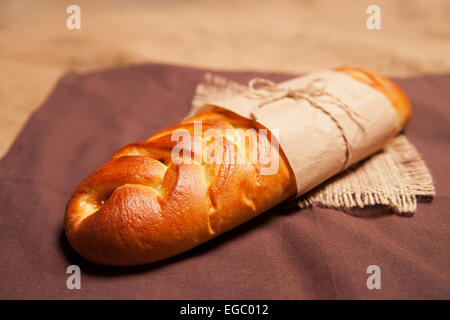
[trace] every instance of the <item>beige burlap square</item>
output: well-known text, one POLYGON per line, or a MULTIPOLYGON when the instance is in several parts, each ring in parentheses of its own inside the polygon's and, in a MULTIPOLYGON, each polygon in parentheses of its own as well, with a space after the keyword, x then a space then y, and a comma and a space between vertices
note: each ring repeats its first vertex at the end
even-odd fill
MULTIPOLYGON (((418 200, 430 200, 436 195, 431 174, 417 151, 404 134, 400 134, 380 152, 328 180, 309 192, 296 199, 300 208, 315 206, 342 209, 364 208, 371 206, 387 206, 399 215, 412 215, 416 210, 418 200)), ((191 114, 206 102, 228 98, 247 91, 247 86, 207 73, 204 82, 197 85, 195 95, 192 101, 191 114)))

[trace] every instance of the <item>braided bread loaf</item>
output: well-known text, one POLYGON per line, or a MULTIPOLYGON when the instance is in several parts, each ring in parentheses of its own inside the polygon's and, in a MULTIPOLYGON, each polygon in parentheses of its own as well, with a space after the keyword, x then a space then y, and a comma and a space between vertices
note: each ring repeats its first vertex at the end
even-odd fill
MULTIPOLYGON (((145 141, 128 145, 117 151, 107 163, 92 173, 78 186, 67 205, 65 219, 65 232, 72 247, 85 258, 95 263, 120 266, 145 264, 163 259, 188 250, 248 220, 281 202, 296 195, 295 179, 286 158, 281 150, 273 150, 271 134, 267 136, 256 133, 258 142, 269 147, 260 149, 256 162, 248 160, 250 156, 244 131, 248 129, 260 129, 260 124, 221 109, 197 115, 173 127, 160 131, 145 141), (196 161, 176 163, 172 160, 172 152, 177 142, 172 140, 171 135, 177 128, 194 135, 194 121, 202 121, 202 133, 199 138, 203 151, 211 148, 215 139, 223 139, 223 150, 219 157, 224 159, 240 157, 244 161, 222 161, 214 162, 196 161), (260 170, 272 161, 279 161, 279 169, 276 175, 263 175, 260 170), (209 129, 214 129, 220 134, 214 138, 203 134, 209 129), (230 130, 240 139, 231 141, 226 134, 230 130)), ((353 77, 365 82, 384 93, 392 102, 397 111, 402 128, 411 114, 409 102, 403 92, 391 81, 378 75, 357 68, 338 68, 353 77)), ((184 147, 192 155, 195 151, 194 145, 184 147)))

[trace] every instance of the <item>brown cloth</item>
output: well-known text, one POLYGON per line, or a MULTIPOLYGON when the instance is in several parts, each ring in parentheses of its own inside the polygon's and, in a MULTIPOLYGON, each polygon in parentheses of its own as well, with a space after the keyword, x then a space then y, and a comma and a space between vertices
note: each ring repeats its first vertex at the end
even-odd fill
MULTIPOLYGON (((345 213, 337 210, 317 208, 300 209, 286 205, 279 206, 243 225, 182 255, 157 263, 141 267, 117 268, 94 265, 82 259, 70 247, 63 233, 63 216, 66 203, 77 184, 88 174, 107 160, 115 150, 127 143, 145 139, 158 130, 177 123, 188 113, 196 85, 202 80, 205 70, 159 65, 146 65, 99 72, 84 75, 70 74, 63 77, 44 105, 32 116, 6 156, 0 162, 0 299, 52 298, 77 299, 83 298, 162 299, 357 299, 450 298, 450 260, 449 256, 450 204, 450 149, 450 75, 427 76, 397 81, 412 100, 414 115, 405 133, 419 151, 435 178, 437 197, 430 203, 420 203, 414 217, 399 217, 383 207, 355 210, 345 213), (81 267, 81 290, 68 290, 66 269, 71 263, 81 267), (381 289, 368 290, 366 268, 377 264, 381 269, 381 289)), ((258 76, 277 81, 288 79, 291 75, 221 72, 214 73, 242 83, 258 76)))

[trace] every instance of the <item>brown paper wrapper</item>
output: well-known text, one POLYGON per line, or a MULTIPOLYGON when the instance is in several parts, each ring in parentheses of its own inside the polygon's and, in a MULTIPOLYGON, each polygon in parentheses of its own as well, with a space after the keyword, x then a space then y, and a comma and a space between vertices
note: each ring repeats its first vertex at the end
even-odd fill
MULTIPOLYGON (((400 215, 411 215, 417 210, 417 201, 428 201, 436 196, 432 177, 425 163, 416 149, 404 134, 399 134, 379 152, 367 159, 351 167, 329 179, 309 192, 298 197, 296 201, 301 208, 308 207, 325 207, 346 210, 376 206, 387 206, 400 215)), ((231 81, 219 76, 206 73, 204 81, 198 84, 191 105, 190 116, 198 112, 199 108, 203 107, 210 101, 227 99, 250 92, 248 86, 231 81)))
POLYGON ((273 132, 278 132, 278 140, 295 175, 298 194, 303 194, 353 164, 382 149, 401 130, 395 109, 385 95, 369 86, 342 73, 328 70, 313 73, 277 84, 275 92, 263 88, 251 94, 245 93, 228 98, 210 102, 197 109, 196 112, 201 112, 214 107, 224 108, 244 117, 255 120, 273 132), (315 88, 311 84, 320 83, 321 87, 315 88), (299 96, 295 96, 295 92, 300 92, 299 96), (291 98, 288 93, 294 93, 291 98))

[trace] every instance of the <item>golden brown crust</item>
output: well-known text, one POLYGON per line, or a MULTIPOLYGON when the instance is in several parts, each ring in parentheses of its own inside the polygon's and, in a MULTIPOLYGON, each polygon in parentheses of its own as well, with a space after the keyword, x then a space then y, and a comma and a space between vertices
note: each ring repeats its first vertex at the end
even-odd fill
POLYGON ((401 88, 396 83, 391 80, 372 71, 355 67, 341 67, 334 70, 343 72, 353 77, 354 78, 364 82, 385 94, 389 99, 395 108, 398 115, 400 124, 402 128, 408 123, 412 113, 411 105, 408 98, 401 88))
MULTIPOLYGON (((115 265, 138 265, 163 259, 187 250, 216 236, 246 221, 295 194, 295 184, 286 160, 282 156, 278 175, 260 175, 260 169, 264 166, 260 162, 252 164, 247 161, 243 163, 206 163, 174 164, 171 159, 171 152, 176 143, 170 139, 174 129, 184 129, 194 134, 194 120, 202 120, 202 133, 211 128, 221 130, 258 128, 253 121, 241 118, 225 111, 204 113, 183 122, 177 126, 161 131, 144 142, 131 144, 119 150, 110 161, 87 177, 77 188, 67 206, 65 222, 65 230, 70 243, 84 258, 100 264, 115 265)), ((224 137, 224 157, 231 155, 249 157, 241 153, 243 148, 224 137)), ((212 144, 207 137, 202 137, 202 144, 206 151, 212 144)), ((264 156, 271 157, 271 152, 264 156)))
MULTIPOLYGON (((114 154, 110 161, 92 173, 78 186, 67 205, 65 219, 65 232, 72 247, 85 258, 95 263, 120 266, 145 264, 163 259, 190 249, 250 219, 296 194, 295 179, 283 152, 271 152, 269 148, 258 151, 258 162, 250 163, 244 130, 262 128, 255 122, 238 116, 230 112, 218 109, 197 115, 173 127, 162 130, 143 142, 133 143, 122 148, 114 154), (170 138, 175 129, 184 129, 193 137, 195 120, 202 120, 201 143, 204 151, 211 148, 215 139, 223 139, 223 153, 218 157, 223 159, 243 157, 242 163, 230 161, 223 163, 207 163, 203 160, 185 164, 175 164, 170 157, 176 142, 170 138), (280 161, 277 175, 263 175, 260 171, 265 165, 260 161, 280 161), (224 134, 229 128, 239 137, 244 138, 239 144, 224 134), (213 139, 206 135, 207 129, 214 129, 223 134, 213 139)), ((400 123, 405 124, 410 114, 409 102, 403 92, 389 79, 355 68, 341 68, 340 70, 366 82, 386 94, 393 103, 399 114, 400 123)), ((258 141, 270 145, 270 138, 257 133, 258 141)), ((195 149, 193 144, 182 147, 195 157, 195 149)))

